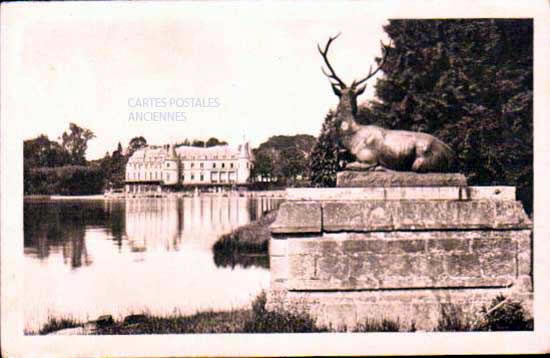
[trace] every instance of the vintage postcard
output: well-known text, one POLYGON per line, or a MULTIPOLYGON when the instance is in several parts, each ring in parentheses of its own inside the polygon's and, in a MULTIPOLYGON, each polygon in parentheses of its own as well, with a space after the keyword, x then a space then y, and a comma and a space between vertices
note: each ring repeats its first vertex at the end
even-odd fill
POLYGON ((550 168, 548 109, 550 10, 547 1, 411 1, 94 1, 22 2, 0 3, 1 349, 4 357, 305 356, 544 353, 550 351, 548 239, 546 171, 550 168))

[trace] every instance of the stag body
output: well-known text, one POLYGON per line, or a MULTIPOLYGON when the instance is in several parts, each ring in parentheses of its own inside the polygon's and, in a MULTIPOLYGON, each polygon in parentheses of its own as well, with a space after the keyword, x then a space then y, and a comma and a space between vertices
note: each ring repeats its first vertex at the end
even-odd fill
POLYGON ((435 137, 426 133, 398 130, 389 130, 373 125, 361 125, 356 122, 357 104, 357 97, 365 91, 365 85, 357 87, 373 76, 381 67, 385 60, 388 48, 384 46, 384 56, 379 67, 373 72, 371 68, 368 75, 360 81, 355 81, 348 87, 336 75, 326 56, 330 45, 337 36, 329 39, 324 51, 319 47, 320 52, 324 59, 331 74, 322 72, 337 83, 331 82, 334 92, 340 99, 336 113, 336 123, 338 123, 338 136, 340 143, 356 161, 346 164, 346 169, 357 170, 392 170, 422 172, 444 172, 452 169, 455 158, 454 152, 448 145, 435 137))

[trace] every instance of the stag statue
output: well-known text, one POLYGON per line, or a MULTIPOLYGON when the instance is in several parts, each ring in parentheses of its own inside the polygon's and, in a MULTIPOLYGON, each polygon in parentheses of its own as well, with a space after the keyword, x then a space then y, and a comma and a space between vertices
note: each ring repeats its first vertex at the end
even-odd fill
POLYGON ((330 45, 340 34, 334 37, 330 37, 323 51, 318 44, 318 49, 330 73, 326 73, 323 67, 322 72, 331 80, 331 85, 334 92, 340 99, 336 112, 336 119, 338 136, 340 143, 354 160, 345 166, 345 170, 387 170, 425 172, 442 172, 449 171, 453 166, 455 155, 452 149, 445 143, 433 136, 425 133, 400 130, 391 130, 372 125, 361 125, 356 121, 357 105, 357 97, 363 93, 366 86, 365 82, 376 74, 384 64, 388 53, 388 46, 382 44, 383 50, 383 56, 377 68, 373 71, 371 67, 367 76, 358 81, 354 80, 349 87, 337 76, 328 59, 327 55, 330 45))

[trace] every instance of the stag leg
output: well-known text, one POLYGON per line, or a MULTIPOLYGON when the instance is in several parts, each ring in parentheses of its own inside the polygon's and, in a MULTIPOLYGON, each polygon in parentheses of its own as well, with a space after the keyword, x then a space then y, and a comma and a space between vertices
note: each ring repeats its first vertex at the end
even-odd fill
POLYGON ((376 170, 376 166, 377 168, 379 166, 375 163, 364 163, 357 161, 353 161, 355 162, 348 163, 345 167, 346 170, 361 171, 367 171, 376 170))
POLYGON ((359 170, 366 171, 375 170, 379 165, 376 154, 372 150, 365 148, 355 153, 356 161, 349 163, 346 167, 346 169, 355 170, 359 170))

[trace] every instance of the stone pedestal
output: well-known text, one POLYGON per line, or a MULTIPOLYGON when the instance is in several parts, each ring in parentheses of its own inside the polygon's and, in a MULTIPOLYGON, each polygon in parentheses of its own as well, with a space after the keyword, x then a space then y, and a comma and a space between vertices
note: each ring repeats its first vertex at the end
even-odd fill
POLYGON ((522 300, 529 310, 532 300, 532 225, 520 202, 515 200, 515 189, 511 187, 459 187, 287 189, 287 201, 281 205, 276 221, 271 226, 270 254, 271 288, 268 297, 268 308, 307 311, 322 325, 350 329, 368 319, 393 319, 408 328, 413 322, 417 329, 431 330, 436 327, 443 306, 453 304, 465 313, 475 311, 501 293, 508 297, 522 300))
POLYGON ((463 174, 453 173, 423 173, 407 172, 385 171, 342 171, 337 173, 337 187, 431 187, 454 186, 464 187, 468 184, 466 178, 463 174))

